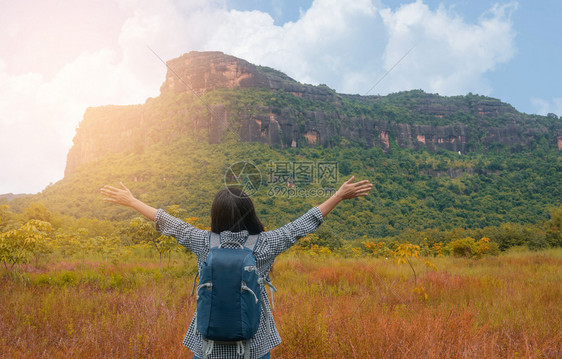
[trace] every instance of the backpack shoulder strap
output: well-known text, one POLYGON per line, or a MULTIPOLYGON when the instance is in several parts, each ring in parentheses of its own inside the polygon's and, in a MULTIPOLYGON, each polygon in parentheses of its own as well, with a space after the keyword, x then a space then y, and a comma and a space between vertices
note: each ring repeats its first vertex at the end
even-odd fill
POLYGON ((210 232, 209 241, 209 249, 211 248, 218 247, 221 243, 220 234, 212 232, 210 232))
POLYGON ((249 235, 244 243, 244 247, 245 247, 251 251, 253 252, 257 243, 259 238, 259 234, 257 235, 249 235))

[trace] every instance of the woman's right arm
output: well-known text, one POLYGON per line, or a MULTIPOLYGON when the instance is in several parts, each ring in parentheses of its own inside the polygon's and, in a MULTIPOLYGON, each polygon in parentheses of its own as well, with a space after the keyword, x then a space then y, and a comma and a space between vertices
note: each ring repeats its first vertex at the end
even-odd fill
POLYGON ((365 180, 354 183, 354 175, 349 180, 342 184, 342 185, 334 195, 318 206, 324 219, 341 201, 347 199, 351 199, 357 197, 366 196, 372 188, 373 185, 367 180, 365 180))
POLYGON ((267 232, 267 241, 274 257, 286 250, 293 245, 301 238, 310 233, 313 233, 323 222, 325 217, 343 200, 357 197, 366 196, 372 188, 372 184, 365 180, 354 183, 354 175, 349 180, 344 183, 333 196, 328 199, 318 206, 311 209, 305 214, 294 221, 289 223, 284 226, 272 231, 267 232))

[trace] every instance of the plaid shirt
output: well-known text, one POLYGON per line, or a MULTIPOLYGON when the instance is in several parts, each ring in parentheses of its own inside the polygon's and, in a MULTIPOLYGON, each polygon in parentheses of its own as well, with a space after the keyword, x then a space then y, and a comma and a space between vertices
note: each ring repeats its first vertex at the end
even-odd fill
MULTIPOLYGON (((254 251, 256 259, 259 275, 268 278, 269 272, 274 262, 275 257, 295 244, 297 240, 314 231, 323 223, 323 218, 319 209, 315 206, 298 219, 278 229, 261 233, 254 251)), ((209 231, 199 229, 168 214, 163 209, 158 209, 155 220, 157 230, 164 235, 175 237, 179 244, 186 247, 196 255, 198 268, 202 266, 209 252, 209 231)), ((268 353, 273 348, 282 342, 274 322, 266 290, 262 285, 261 298, 266 305, 266 314, 262 310, 258 331, 250 343, 251 359, 257 359, 268 353), (271 333, 267 332, 265 314, 269 317, 271 328, 271 333)), ((194 316, 182 343, 199 357, 202 357, 202 335, 196 331, 196 323, 194 316)), ((241 358, 236 353, 236 345, 215 344, 214 348, 209 358, 241 358)), ((245 230, 240 232, 223 231, 220 235, 223 240, 234 241, 242 244, 249 234, 245 230)))

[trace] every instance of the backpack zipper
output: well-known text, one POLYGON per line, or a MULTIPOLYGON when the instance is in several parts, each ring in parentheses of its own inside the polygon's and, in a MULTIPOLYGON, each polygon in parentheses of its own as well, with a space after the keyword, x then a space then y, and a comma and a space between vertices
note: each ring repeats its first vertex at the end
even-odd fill
POLYGON ((199 285, 197 288, 197 293, 196 300, 200 299, 199 298, 199 290, 202 288, 206 287, 210 289, 212 289, 212 283, 208 282, 209 283, 204 283, 199 285))
POLYGON ((257 272, 257 270, 256 266, 245 266, 244 269, 245 271, 250 272, 254 271, 257 272))
POLYGON ((241 290, 245 290, 251 292, 249 293, 253 294, 254 298, 255 298, 255 302, 258 303, 258 299, 255 293, 247 286, 245 282, 242 282, 241 286, 241 290))

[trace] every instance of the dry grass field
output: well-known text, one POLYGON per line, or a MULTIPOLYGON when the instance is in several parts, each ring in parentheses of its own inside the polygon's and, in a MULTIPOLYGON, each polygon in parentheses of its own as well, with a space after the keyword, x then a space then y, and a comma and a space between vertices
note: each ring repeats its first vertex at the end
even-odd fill
MULTIPOLYGON (((415 263, 419 272, 416 286, 410 268, 383 258, 343 258, 332 255, 318 256, 291 254, 278 257, 272 277, 279 291, 275 296, 275 319, 284 342, 272 352, 272 358, 562 358, 562 249, 538 252, 520 250, 475 260, 449 257, 431 258, 436 268, 424 267, 424 258, 416 258, 415 263)), ((94 258, 78 261, 52 260, 49 265, 21 267, 19 272, 3 276, 0 282, 0 358, 191 358, 191 354, 181 343, 195 307, 195 298, 190 296, 194 259, 183 256, 158 269, 158 259, 133 258, 115 265, 94 258)))

